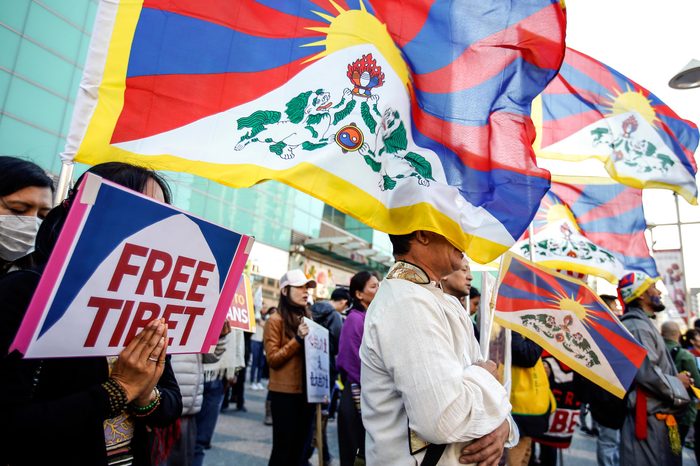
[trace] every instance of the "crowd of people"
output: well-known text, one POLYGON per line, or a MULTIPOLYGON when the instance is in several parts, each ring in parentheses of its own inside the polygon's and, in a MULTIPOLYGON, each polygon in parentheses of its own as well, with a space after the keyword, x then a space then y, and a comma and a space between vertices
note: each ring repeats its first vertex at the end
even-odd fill
MULTIPOLYGON (((281 276, 279 303, 257 313, 257 330, 246 336, 224 324, 212 353, 168 355, 168 324, 162 319, 153 320, 115 357, 25 359, 10 347, 77 194, 73 191, 52 209, 53 181, 36 164, 11 157, 0 158, 0 465, 68 464, 77 465, 202 465, 221 411, 234 402, 238 411, 245 411, 244 383, 254 390, 268 390, 264 423, 271 426, 272 446, 269 465, 306 466, 319 443, 324 464, 331 464, 326 428, 329 418, 336 418, 340 465, 460 465, 557 465, 557 451, 569 447, 575 421, 562 428, 558 419, 581 417, 584 431, 597 435, 597 457, 599 465, 681 465, 683 444, 700 450, 700 429, 693 387, 700 388, 700 327, 682 332, 677 322, 667 321, 658 329, 654 319, 665 308, 653 280, 641 273, 628 274, 619 282, 619 296, 600 296, 648 353, 625 399, 616 398, 580 376, 534 342, 514 332, 512 339, 512 391, 503 388, 502 366, 483 357, 476 320, 481 303, 465 254, 438 233, 423 231, 390 236, 396 261, 384 278, 369 271, 357 272, 346 286, 338 286, 326 301, 311 299, 316 282, 295 268, 281 276), (304 350, 309 328, 304 317, 328 329, 331 389, 319 426, 307 397, 304 350), (585 425, 589 412, 594 425, 585 425)), ((94 166, 87 171, 165 203, 171 203, 170 187, 159 173, 129 164, 113 162, 94 166)))

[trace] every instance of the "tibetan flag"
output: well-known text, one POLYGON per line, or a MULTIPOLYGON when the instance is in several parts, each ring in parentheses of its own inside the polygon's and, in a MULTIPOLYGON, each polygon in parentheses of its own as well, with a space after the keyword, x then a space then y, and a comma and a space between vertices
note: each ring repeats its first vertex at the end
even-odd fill
POLYGON ((551 189, 569 208, 582 232, 595 244, 612 252, 628 271, 641 271, 652 277, 659 277, 656 264, 650 253, 644 233, 647 227, 642 203, 642 190, 623 185, 607 178, 585 177, 559 177, 554 178, 551 189))
POLYGON ((531 242, 526 232, 525 238, 517 243, 512 249, 516 253, 545 267, 601 277, 612 283, 617 283, 618 279, 624 274, 624 266, 614 253, 591 241, 582 231, 569 207, 555 194, 550 191, 545 195, 533 220, 534 233, 531 242), (532 255, 530 252, 532 243, 532 255))
POLYGON ((479 262, 488 262, 509 248, 525 230, 549 184, 549 172, 537 167, 531 144, 535 136, 530 103, 556 74, 563 59, 564 16, 557 0, 422 0, 418 1, 362 0, 124 0, 101 3, 87 64, 64 158, 92 164, 113 160, 137 162, 158 169, 189 172, 234 187, 246 187, 273 178, 316 197, 378 230, 400 234, 422 229, 440 232, 479 262))
POLYGON ((533 118, 538 129, 538 139, 535 146, 538 157, 575 161, 593 157, 603 161, 611 177, 624 184, 638 188, 666 188, 675 191, 691 203, 696 205, 697 189, 695 178, 697 170, 694 153, 698 145, 699 135, 696 125, 681 118, 652 93, 611 68, 577 51, 567 48, 564 62, 558 75, 548 86, 533 107, 533 118))
POLYGON ((530 262, 511 253, 506 253, 502 263, 495 307, 495 321, 533 340, 558 359, 583 376, 620 398, 624 397, 646 355, 646 351, 634 338, 593 291, 581 282, 530 262))

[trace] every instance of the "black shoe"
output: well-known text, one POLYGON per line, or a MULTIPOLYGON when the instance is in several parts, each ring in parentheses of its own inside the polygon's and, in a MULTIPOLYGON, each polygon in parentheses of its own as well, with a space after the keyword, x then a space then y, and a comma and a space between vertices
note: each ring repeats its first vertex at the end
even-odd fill
POLYGON ((237 406, 236 411, 243 412, 247 412, 247 409, 245 407, 241 406, 242 407, 238 407, 237 406))

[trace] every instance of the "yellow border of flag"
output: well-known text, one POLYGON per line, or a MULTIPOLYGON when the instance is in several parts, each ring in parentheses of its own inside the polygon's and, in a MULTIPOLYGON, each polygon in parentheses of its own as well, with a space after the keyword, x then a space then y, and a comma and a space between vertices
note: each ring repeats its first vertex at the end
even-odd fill
MULTIPOLYGON (((494 320, 501 325, 519 333, 529 338, 547 350, 555 357, 583 376, 621 399, 625 396, 626 392, 622 387, 614 385, 584 366, 579 362, 565 353, 553 347, 551 341, 535 331, 500 318, 499 314, 507 314, 507 312, 500 312, 494 306, 494 320)), ((597 294, 581 281, 569 276, 560 273, 527 260, 511 252, 504 254, 496 294, 496 305, 498 302, 498 296, 503 279, 509 268, 511 262, 514 258, 548 274, 575 284, 579 286, 583 285, 594 295, 596 300, 607 310, 607 307, 597 294)), ((626 329, 613 313, 609 313, 621 327, 626 329)), ((631 338, 633 338, 631 334, 627 331, 631 338)))
POLYGON ((192 173, 235 188, 249 187, 265 180, 274 179, 320 199, 342 199, 347 192, 353 192, 353 206, 333 204, 339 210, 356 218, 372 227, 390 234, 403 234, 420 229, 434 231, 445 236, 477 262, 486 263, 508 250, 510 246, 497 243, 485 238, 467 234, 458 223, 428 203, 420 203, 404 207, 388 208, 375 198, 343 179, 312 164, 302 162, 286 170, 274 170, 251 164, 233 165, 194 161, 170 155, 141 156, 108 144, 124 104, 125 82, 131 46, 143 2, 139 0, 122 0, 118 7, 99 89, 97 103, 75 157, 76 161, 92 165, 108 161, 118 161, 144 165, 156 170, 167 170, 192 173))

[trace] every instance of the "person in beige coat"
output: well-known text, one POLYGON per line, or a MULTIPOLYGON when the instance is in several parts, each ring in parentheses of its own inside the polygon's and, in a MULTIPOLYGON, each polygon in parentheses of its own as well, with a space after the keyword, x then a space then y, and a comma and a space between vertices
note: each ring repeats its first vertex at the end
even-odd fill
POLYGON ((269 389, 273 427, 273 444, 268 466, 295 466, 301 464, 304 457, 307 440, 311 432, 313 413, 312 405, 307 403, 305 381, 304 356, 304 339, 309 331, 307 324, 303 322, 303 317, 311 317, 307 306, 309 289, 316 287, 316 282, 307 278, 301 270, 295 269, 287 272, 280 280, 281 295, 278 310, 266 322, 264 332, 263 341, 270 372, 269 389))

